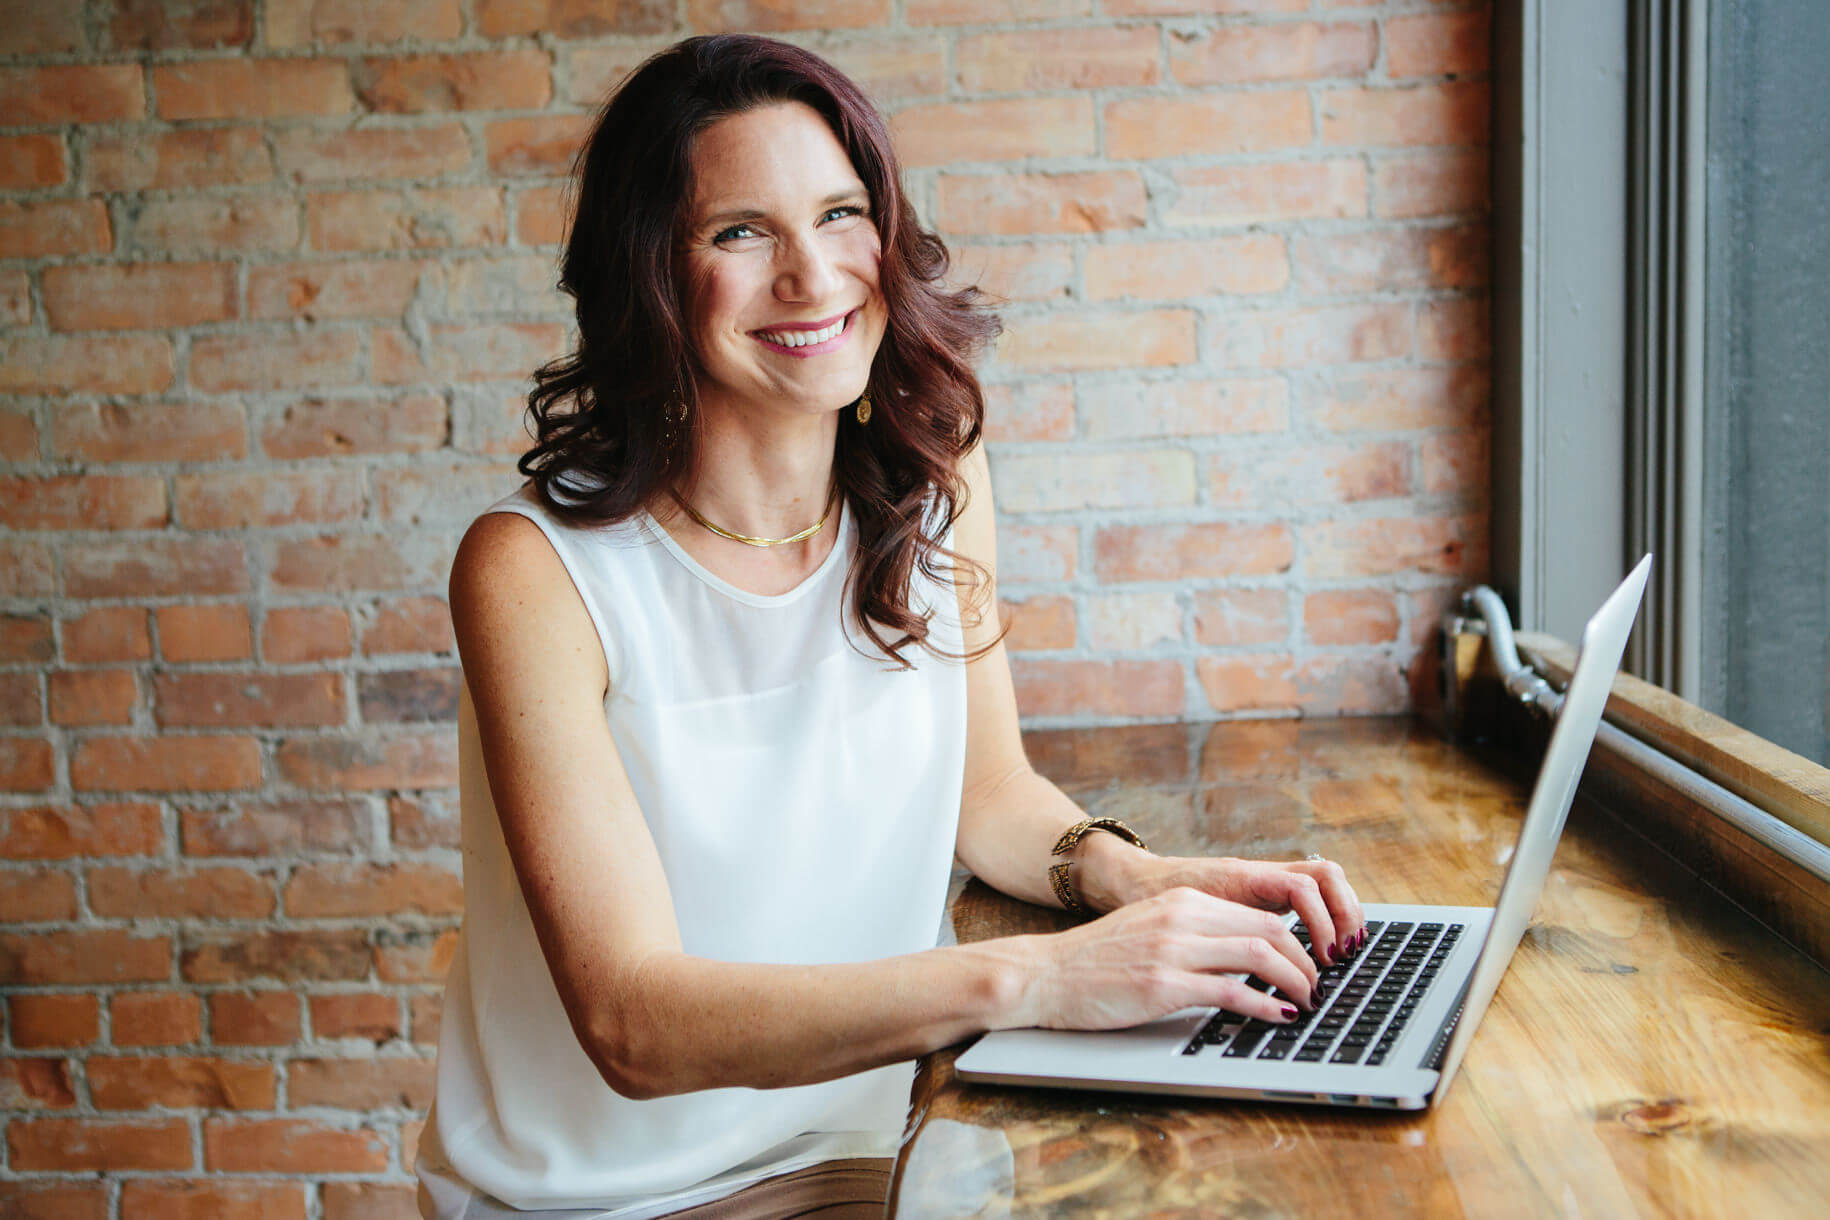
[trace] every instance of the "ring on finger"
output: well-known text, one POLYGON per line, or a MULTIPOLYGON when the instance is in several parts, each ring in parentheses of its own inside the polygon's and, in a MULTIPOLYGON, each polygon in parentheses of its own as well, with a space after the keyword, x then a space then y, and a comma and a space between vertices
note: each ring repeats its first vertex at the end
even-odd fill
POLYGON ((1313 852, 1309 852, 1304 858, 1306 862, 1325 863, 1331 862, 1319 853, 1313 852))

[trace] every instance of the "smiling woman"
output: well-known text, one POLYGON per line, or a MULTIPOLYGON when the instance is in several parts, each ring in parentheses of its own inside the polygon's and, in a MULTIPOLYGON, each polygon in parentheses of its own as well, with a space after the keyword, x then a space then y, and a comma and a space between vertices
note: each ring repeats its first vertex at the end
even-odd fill
POLYGON ((459 715, 464 917, 442 1008, 436 1094, 416 1162, 423 1215, 464 1220, 535 1210, 573 1217, 880 1215, 918 1056, 994 1028, 1124 1028, 1200 1003, 1287 1022, 1317 994, 1317 964, 1273 912, 1295 909, 1324 965, 1364 943, 1359 901, 1335 864, 1162 858, 1114 819, 1091 819, 1027 763, 997 615, 994 517, 973 359, 998 326, 974 291, 941 288, 947 252, 908 205, 883 123, 852 82, 809 52, 763 38, 693 38, 649 60, 611 98, 586 146, 561 283, 577 302, 578 350, 538 372, 527 485, 473 523, 452 566, 451 609, 466 683, 459 715), (1050 935, 934 947, 955 856, 987 883, 1017 898, 1102 918, 1050 935))

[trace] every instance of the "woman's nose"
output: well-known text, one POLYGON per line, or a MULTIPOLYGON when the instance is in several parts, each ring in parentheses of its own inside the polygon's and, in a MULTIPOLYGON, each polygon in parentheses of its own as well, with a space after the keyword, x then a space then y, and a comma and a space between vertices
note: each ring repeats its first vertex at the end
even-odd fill
POLYGON ((777 296, 785 300, 821 301, 831 297, 840 287, 842 278, 835 263, 832 251, 825 249, 816 237, 798 237, 781 247, 775 288, 777 296))

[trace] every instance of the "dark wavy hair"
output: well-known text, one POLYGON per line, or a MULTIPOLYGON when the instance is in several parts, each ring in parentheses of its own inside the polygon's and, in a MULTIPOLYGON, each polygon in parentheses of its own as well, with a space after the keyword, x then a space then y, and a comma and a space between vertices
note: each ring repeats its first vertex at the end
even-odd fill
POLYGON ((529 400, 536 441, 518 462, 545 507, 573 525, 603 525, 629 518, 694 469, 700 418, 692 348, 681 305, 675 253, 689 191, 691 158, 696 136, 721 117, 776 103, 803 102, 823 116, 868 191, 881 242, 880 287, 888 307, 888 325, 867 381, 874 412, 867 427, 843 411, 834 454, 837 487, 849 500, 860 542, 846 582, 857 623, 884 652, 908 669, 902 650, 914 643, 957 660, 930 641, 928 617, 910 608, 911 577, 916 568, 935 581, 965 570, 969 586, 985 587, 985 568, 939 544, 963 508, 965 489, 957 463, 980 440, 985 401, 969 361, 1001 330, 976 286, 950 290, 941 284, 950 259, 941 238, 922 228, 900 182, 900 169, 883 120, 856 84, 822 58, 790 44, 752 35, 689 37, 648 59, 608 98, 575 165, 576 203, 562 259, 560 287, 575 300, 578 348, 538 370, 529 400), (670 444, 666 412, 675 401, 687 411, 670 444), (901 635, 887 643, 879 627, 901 635))

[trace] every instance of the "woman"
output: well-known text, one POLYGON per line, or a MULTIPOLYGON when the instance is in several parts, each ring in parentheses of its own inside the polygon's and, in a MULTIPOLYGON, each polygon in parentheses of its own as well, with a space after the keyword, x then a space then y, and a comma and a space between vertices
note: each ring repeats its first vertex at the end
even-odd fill
POLYGON ((1285 1021, 1310 1002, 1318 968, 1274 913, 1295 909, 1328 963, 1362 939, 1360 905, 1335 865, 1165 858, 1144 850, 1121 824, 1086 828, 1081 810, 1026 763, 996 614, 993 506, 979 435, 983 402, 968 360, 997 327, 973 291, 943 291, 944 247, 916 224, 881 120, 854 84, 814 55, 767 39, 693 38, 649 60, 612 97, 586 147, 561 285, 577 299, 579 350, 538 374, 528 485, 473 524, 455 560, 450 597, 468 692, 460 723, 466 919, 446 992, 435 1104, 418 1161, 425 1215, 478 1216, 541 1208, 588 1216, 791 1214, 850 1201, 879 1211, 917 1056, 992 1028, 1119 1028, 1199 1004, 1285 1021), (981 879, 1023 900, 1109 914, 1061 933, 934 948, 954 853, 981 879), (1277 984, 1275 997, 1223 976, 1249 970, 1277 984))

